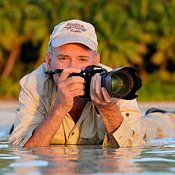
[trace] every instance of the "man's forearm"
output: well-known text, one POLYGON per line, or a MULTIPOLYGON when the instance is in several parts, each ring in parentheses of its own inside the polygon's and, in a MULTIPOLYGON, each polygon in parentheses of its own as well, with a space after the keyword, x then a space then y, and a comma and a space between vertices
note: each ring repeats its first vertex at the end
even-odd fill
POLYGON ((62 110, 58 108, 54 107, 53 107, 48 114, 43 120, 40 124, 34 131, 32 135, 29 140, 28 140, 24 146, 25 147, 34 147, 45 146, 49 146, 54 136, 59 128, 66 113, 62 110))
POLYGON ((104 124, 107 130, 108 134, 108 136, 112 145, 112 146, 119 147, 118 143, 117 142, 113 136, 113 134, 120 126, 123 120, 123 118, 120 112, 116 106, 114 105, 112 106, 108 106, 108 108, 106 111, 104 107, 104 109, 100 109, 99 111, 102 118, 104 124))

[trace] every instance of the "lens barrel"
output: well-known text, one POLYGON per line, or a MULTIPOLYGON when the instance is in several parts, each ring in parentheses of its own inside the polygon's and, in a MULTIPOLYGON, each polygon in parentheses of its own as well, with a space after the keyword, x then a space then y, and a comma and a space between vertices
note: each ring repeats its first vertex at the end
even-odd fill
POLYGON ((102 76, 101 80, 101 85, 106 88, 106 89, 110 95, 112 97, 129 100, 133 99, 137 97, 137 95, 135 94, 137 90, 141 88, 142 85, 141 80, 136 74, 136 69, 133 67, 122 67, 114 69, 110 72, 106 72, 100 75, 102 76))

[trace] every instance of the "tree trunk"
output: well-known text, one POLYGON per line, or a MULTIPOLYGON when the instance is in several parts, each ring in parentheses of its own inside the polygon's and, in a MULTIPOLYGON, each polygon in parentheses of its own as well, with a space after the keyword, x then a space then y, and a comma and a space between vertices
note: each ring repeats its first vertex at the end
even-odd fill
POLYGON ((20 46, 15 46, 10 54, 10 55, 7 62, 3 72, 1 76, 2 79, 7 79, 10 75, 13 69, 17 59, 19 57, 20 51, 21 51, 20 46))

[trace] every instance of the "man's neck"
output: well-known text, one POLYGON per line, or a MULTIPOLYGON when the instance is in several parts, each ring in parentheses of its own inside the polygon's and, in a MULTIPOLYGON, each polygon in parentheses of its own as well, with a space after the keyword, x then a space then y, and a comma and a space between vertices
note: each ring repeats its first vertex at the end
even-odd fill
POLYGON ((84 108, 88 101, 87 99, 81 98, 77 98, 75 99, 74 100, 74 104, 70 112, 69 113, 72 118, 73 119, 76 124, 79 119, 84 108))

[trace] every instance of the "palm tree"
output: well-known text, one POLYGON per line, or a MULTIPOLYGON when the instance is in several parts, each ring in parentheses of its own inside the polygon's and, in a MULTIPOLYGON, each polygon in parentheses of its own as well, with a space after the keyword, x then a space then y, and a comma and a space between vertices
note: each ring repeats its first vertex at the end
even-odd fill
POLYGON ((155 53, 152 55, 151 60, 154 64, 160 67, 159 71, 162 78, 169 79, 169 74, 167 70, 169 60, 170 61, 175 63, 175 52, 174 48, 175 42, 175 20, 174 22, 175 14, 174 15, 175 7, 175 1, 172 2, 172 3, 164 1, 166 2, 159 4, 159 9, 153 8, 150 10, 158 12, 153 14, 160 14, 154 16, 154 19, 158 21, 156 33, 156 40, 155 44, 156 46, 155 53))
POLYGON ((55 25, 56 25, 60 22, 69 19, 76 18, 80 19, 80 16, 79 9, 81 9, 81 1, 79 0, 70 1, 68 0, 54 0, 50 1, 45 0, 41 1, 33 1, 33 6, 35 6, 35 10, 34 8, 31 12, 29 8, 29 10, 27 14, 29 21, 25 21, 27 22, 25 23, 29 25, 28 29, 31 30, 31 26, 35 26, 34 33, 35 35, 32 36, 34 41, 39 42, 41 43, 38 60, 35 66, 38 66, 44 59, 45 53, 48 46, 49 37, 55 25), (30 21, 31 17, 32 19, 32 22, 31 20, 30 21), (33 17, 31 16, 36 16, 34 17, 32 18, 33 17), (35 25, 32 24, 36 23, 35 24, 35 25))
POLYGON ((105 6, 100 12, 96 14, 95 19, 98 27, 99 33, 98 33, 100 41, 100 51, 102 54, 103 62, 113 67, 124 66, 132 64, 141 64, 142 60, 142 54, 145 53, 146 49, 144 43, 141 42, 141 31, 138 25, 134 20, 130 19, 129 18, 127 12, 123 6, 124 4, 119 4, 114 1, 105 6), (135 35, 136 30, 137 31, 137 35, 135 35))
POLYGON ((174 19, 175 15, 174 13, 175 9, 175 1, 170 1, 160 0, 156 1, 148 0, 142 0, 138 1, 133 1, 128 7, 129 16, 139 23, 143 36, 142 38, 145 45, 150 46, 150 50, 148 49, 149 58, 145 57, 143 57, 143 63, 141 66, 143 70, 144 68, 146 61, 148 65, 153 64, 160 67, 160 72, 163 76, 167 76, 167 68, 168 60, 170 60, 175 61, 175 53, 174 49, 175 39, 173 36, 175 35, 175 29, 174 31, 175 25, 174 19), (152 52, 151 49, 155 51, 152 52), (145 60, 148 59, 150 60, 145 60))
POLYGON ((0 15, 1 25, 0 36, 1 34, 0 40, 0 44, 3 49, 8 53, 9 53, 8 59, 4 61, 5 63, 5 67, 1 75, 2 80, 3 79, 6 79, 10 74, 11 73, 17 59, 20 55, 22 44, 28 39, 24 31, 24 8, 26 5, 26 1, 24 0, 18 1, 14 1, 6 0, 0 7, 0 15))

